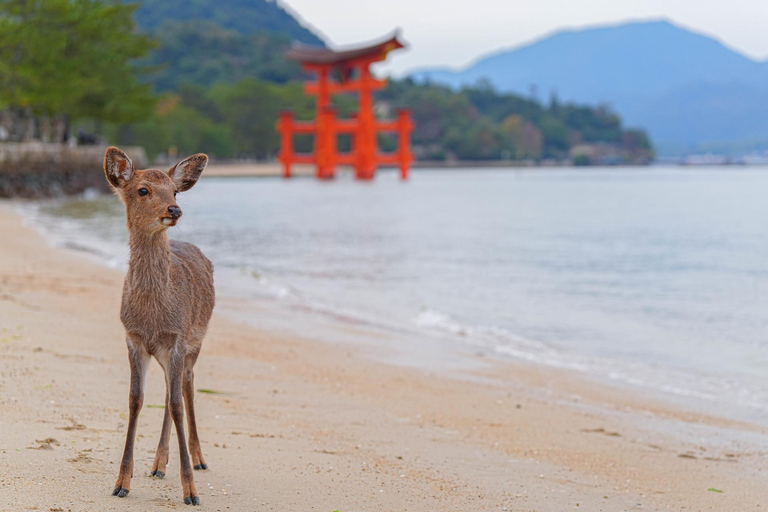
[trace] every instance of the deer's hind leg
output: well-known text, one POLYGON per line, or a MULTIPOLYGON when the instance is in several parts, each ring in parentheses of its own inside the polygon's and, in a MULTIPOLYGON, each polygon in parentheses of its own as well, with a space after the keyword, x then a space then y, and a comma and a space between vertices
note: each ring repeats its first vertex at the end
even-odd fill
POLYGON ((185 359, 183 391, 189 434, 189 449, 193 465, 195 470, 205 470, 209 468, 204 459, 197 430, 194 408, 194 373, 193 368, 198 356, 198 353, 187 355, 185 359))
POLYGON ((150 361, 150 356, 140 345, 132 343, 130 337, 127 341, 131 374, 130 383, 129 406, 129 420, 124 451, 119 470, 119 474, 112 495, 123 498, 129 493, 131 480, 133 475, 134 455, 134 446, 138 417, 143 404, 145 375, 150 361))
POLYGON ((184 503, 192 505, 200 505, 200 500, 196 488, 190 459, 186 444, 186 438, 184 428, 184 413, 183 392, 184 370, 185 362, 182 347, 178 344, 170 354, 168 366, 166 372, 169 385, 169 405, 179 444, 180 464, 180 473, 183 491, 184 503))
POLYGON ((160 439, 158 445, 155 458, 150 475, 159 478, 165 477, 166 468, 169 458, 169 444, 171 429, 171 420, 169 402, 169 386, 166 382, 167 389, 166 390, 165 409, 160 439))

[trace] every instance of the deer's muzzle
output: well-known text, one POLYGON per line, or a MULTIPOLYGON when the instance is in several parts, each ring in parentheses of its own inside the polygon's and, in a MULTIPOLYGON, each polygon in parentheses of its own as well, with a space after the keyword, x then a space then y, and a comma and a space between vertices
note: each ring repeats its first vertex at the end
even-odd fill
POLYGON ((171 218, 175 220, 176 220, 181 217, 182 213, 180 207, 176 206, 169 206, 168 209, 168 213, 171 218))

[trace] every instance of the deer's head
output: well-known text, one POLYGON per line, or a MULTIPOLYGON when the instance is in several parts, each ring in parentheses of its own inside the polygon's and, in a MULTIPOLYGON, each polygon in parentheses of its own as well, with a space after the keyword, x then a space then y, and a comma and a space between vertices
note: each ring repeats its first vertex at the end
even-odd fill
POLYGON ((194 186, 208 162, 208 157, 204 154, 196 154, 181 161, 166 172, 153 169, 143 170, 135 170, 129 157, 117 147, 109 147, 106 152, 104 162, 104 169, 107 180, 125 205, 129 229, 135 229, 150 232, 162 231, 175 224, 183 213, 175 200, 176 193, 188 190, 194 186))

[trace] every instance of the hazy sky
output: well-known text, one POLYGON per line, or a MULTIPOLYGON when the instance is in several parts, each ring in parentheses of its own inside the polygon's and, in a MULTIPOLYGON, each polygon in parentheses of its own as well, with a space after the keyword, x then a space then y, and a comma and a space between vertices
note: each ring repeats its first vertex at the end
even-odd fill
POLYGON ((519 45, 562 28, 575 28, 635 19, 656 19, 664 17, 687 28, 715 37, 729 46, 754 58, 763 59, 768 57, 768 0, 279 0, 281 4, 298 13, 304 21, 315 27, 336 47, 379 38, 397 27, 402 28, 404 39, 410 43, 410 49, 392 54, 383 69, 396 74, 408 69, 421 66, 464 66, 480 55, 497 49, 519 45))

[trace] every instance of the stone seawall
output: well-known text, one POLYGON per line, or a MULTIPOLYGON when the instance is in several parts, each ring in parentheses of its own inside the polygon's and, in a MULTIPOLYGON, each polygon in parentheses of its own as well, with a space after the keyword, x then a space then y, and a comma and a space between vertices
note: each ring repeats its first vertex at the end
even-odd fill
MULTIPOLYGON (((0 197, 44 198, 81 193, 88 189, 109 190, 103 171, 103 158, 107 146, 85 146, 71 147, 64 144, 30 142, 28 143, 0 143, 0 197)), ((138 169, 147 166, 147 157, 142 147, 124 148, 138 169)))

